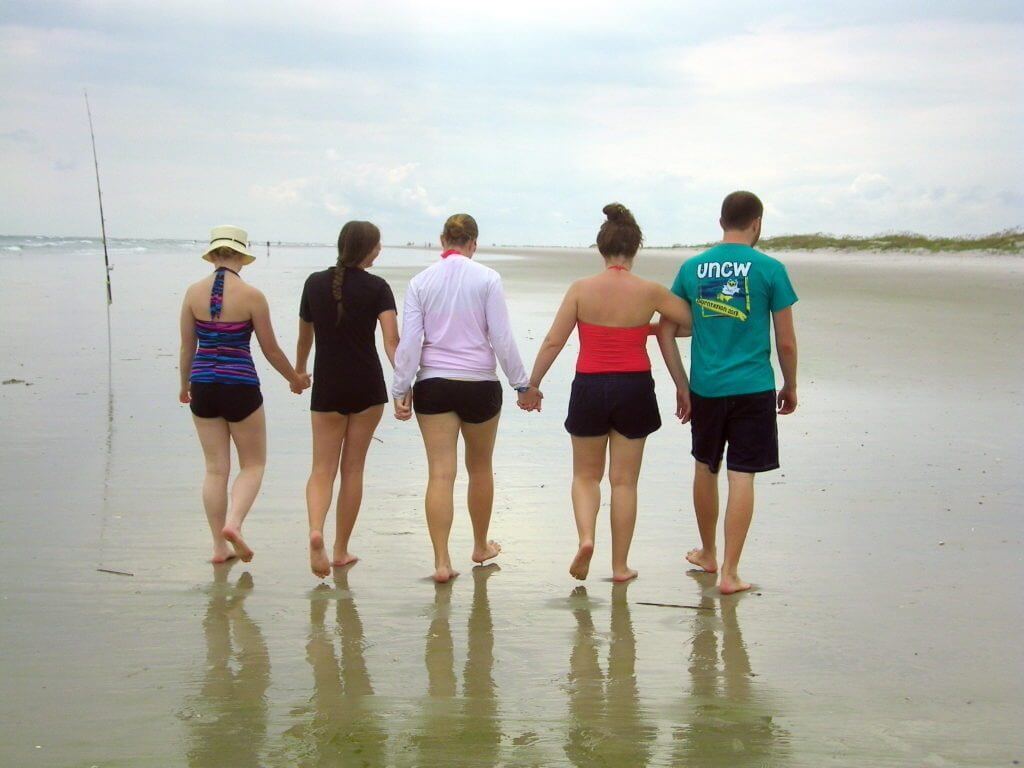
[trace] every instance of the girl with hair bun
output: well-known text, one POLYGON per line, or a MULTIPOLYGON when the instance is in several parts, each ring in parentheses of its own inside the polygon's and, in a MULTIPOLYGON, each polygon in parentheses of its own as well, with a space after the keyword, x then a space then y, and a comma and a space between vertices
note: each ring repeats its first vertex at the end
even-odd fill
POLYGON ((469 214, 455 214, 446 221, 441 237, 441 259, 411 279, 404 302, 402 339, 397 352, 393 390, 396 418, 407 421, 415 411, 428 458, 428 482, 425 503, 428 528, 434 551, 434 581, 443 584, 459 574, 453 568, 447 544, 454 516, 454 485, 457 469, 458 438, 461 433, 465 444, 465 463, 469 475, 468 504, 474 535, 473 561, 480 564, 499 555, 502 547, 487 538, 494 494, 492 459, 503 397, 495 366, 500 363, 524 410, 538 409, 541 393, 530 386, 512 333, 500 275, 495 271, 474 261, 478 234, 477 222, 469 214))
POLYGON ((375 338, 378 323, 381 327, 385 351, 393 366, 399 340, 395 300, 389 284, 382 278, 368 272, 381 251, 380 230, 369 221, 349 221, 339 233, 337 265, 310 275, 305 284, 301 300, 297 368, 304 373, 315 340, 311 417, 313 444, 312 470, 307 484, 306 495, 310 531, 309 538, 311 572, 322 579, 330 574, 331 567, 342 568, 359 560, 348 547, 361 505, 366 455, 388 398, 375 338), (340 474, 341 481, 336 510, 336 536, 331 559, 326 554, 323 529, 333 495, 334 480, 340 474))
MULTIPOLYGON (((580 348, 565 427, 571 436, 573 455, 572 500, 580 545, 568 571, 577 579, 586 579, 593 553, 601 484, 608 458, 611 487, 612 573, 615 582, 626 582, 638 575, 628 564, 628 555, 635 525, 637 506, 637 486, 646 437, 662 426, 646 344, 655 312, 674 322, 687 336, 693 320, 689 305, 660 284, 637 277, 632 273, 634 258, 642 243, 642 233, 631 212, 618 202, 604 206, 605 219, 596 240, 605 263, 602 272, 572 283, 538 352, 529 384, 538 388, 574 329, 578 329, 580 348)), ((688 418, 689 398, 679 398, 677 413, 684 421, 688 418)))

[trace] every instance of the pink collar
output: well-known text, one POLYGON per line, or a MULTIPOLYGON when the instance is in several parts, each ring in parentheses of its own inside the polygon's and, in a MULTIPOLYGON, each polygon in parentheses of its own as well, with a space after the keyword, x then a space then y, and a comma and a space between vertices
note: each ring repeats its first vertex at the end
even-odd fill
POLYGON ((613 265, 606 268, 608 270, 629 271, 627 267, 619 265, 613 265))
POLYGON ((463 254, 459 251, 455 249, 449 249, 442 252, 441 257, 442 259, 446 259, 450 256, 454 255, 458 255, 462 256, 463 254))

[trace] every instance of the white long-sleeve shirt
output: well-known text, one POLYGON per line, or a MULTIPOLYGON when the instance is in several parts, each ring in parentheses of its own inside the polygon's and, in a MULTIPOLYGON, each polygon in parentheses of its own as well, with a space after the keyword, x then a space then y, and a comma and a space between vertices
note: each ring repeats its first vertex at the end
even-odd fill
POLYGON ((459 254, 452 254, 411 278, 405 297, 400 344, 396 352, 392 393, 397 398, 403 398, 415 381, 436 377, 476 381, 497 381, 496 362, 500 364, 512 387, 528 386, 528 377, 512 333, 500 275, 494 270, 459 254))

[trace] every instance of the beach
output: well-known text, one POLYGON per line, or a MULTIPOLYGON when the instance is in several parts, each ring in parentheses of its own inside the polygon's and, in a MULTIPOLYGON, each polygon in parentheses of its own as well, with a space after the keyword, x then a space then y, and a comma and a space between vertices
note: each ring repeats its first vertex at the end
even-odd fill
MULTIPOLYGON (((422 506, 427 464, 417 429, 386 413, 367 461, 365 498, 352 545, 361 562, 322 583, 309 572, 304 488, 310 460, 309 395, 297 397, 254 349, 267 411, 269 450, 264 487, 245 525, 255 560, 214 569, 200 496, 203 462, 187 406, 177 403, 178 315, 184 287, 209 271, 199 246, 171 241, 115 242, 109 353, 101 252, 95 240, 1 238, 0 243, 0 705, 0 766, 553 766, 1000 766, 1024 762, 1024 669, 1020 654, 1024 484, 1018 467, 1024 448, 1024 258, 980 253, 779 253, 801 298, 794 311, 800 348, 800 408, 779 421, 782 469, 762 476, 740 572, 755 588, 723 598, 706 576, 689 573, 682 553, 699 542, 690 500, 689 428, 673 420, 674 390, 653 338, 650 343, 664 426, 648 440, 631 562, 641 575, 630 585, 612 585, 607 507, 602 508, 591 576, 582 586, 566 572, 577 545, 569 498, 571 455, 564 422, 577 347, 574 335, 545 381, 542 413, 520 413, 508 387, 495 457, 496 491, 492 535, 505 547, 496 568, 473 569, 464 476, 457 483, 452 552, 461 577, 436 587, 422 506)), ((482 248, 475 258, 501 272, 520 349, 529 367, 567 285, 603 266, 595 249, 482 248)), ((329 247, 273 247, 242 275, 267 294, 281 347, 294 357, 299 297, 306 276, 335 262, 329 247)), ((437 257, 436 251, 385 246, 374 270, 391 283, 400 304, 409 278, 437 257)), ((689 250, 642 250, 636 273, 668 285, 689 250)))

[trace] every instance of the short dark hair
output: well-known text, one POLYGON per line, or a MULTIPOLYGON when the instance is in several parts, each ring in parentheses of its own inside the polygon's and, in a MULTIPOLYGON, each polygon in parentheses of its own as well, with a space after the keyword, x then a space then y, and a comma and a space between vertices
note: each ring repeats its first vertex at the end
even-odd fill
POLYGON ((642 233, 638 224, 630 211, 623 205, 619 203, 612 203, 604 206, 603 211, 607 218, 600 228, 597 238, 598 249, 604 257, 617 256, 634 257, 643 241, 642 233))
POLYGON ((748 228, 753 221, 763 216, 764 208, 762 202, 756 195, 748 191, 735 191, 726 196, 721 206, 721 224, 724 230, 743 230, 748 228))

